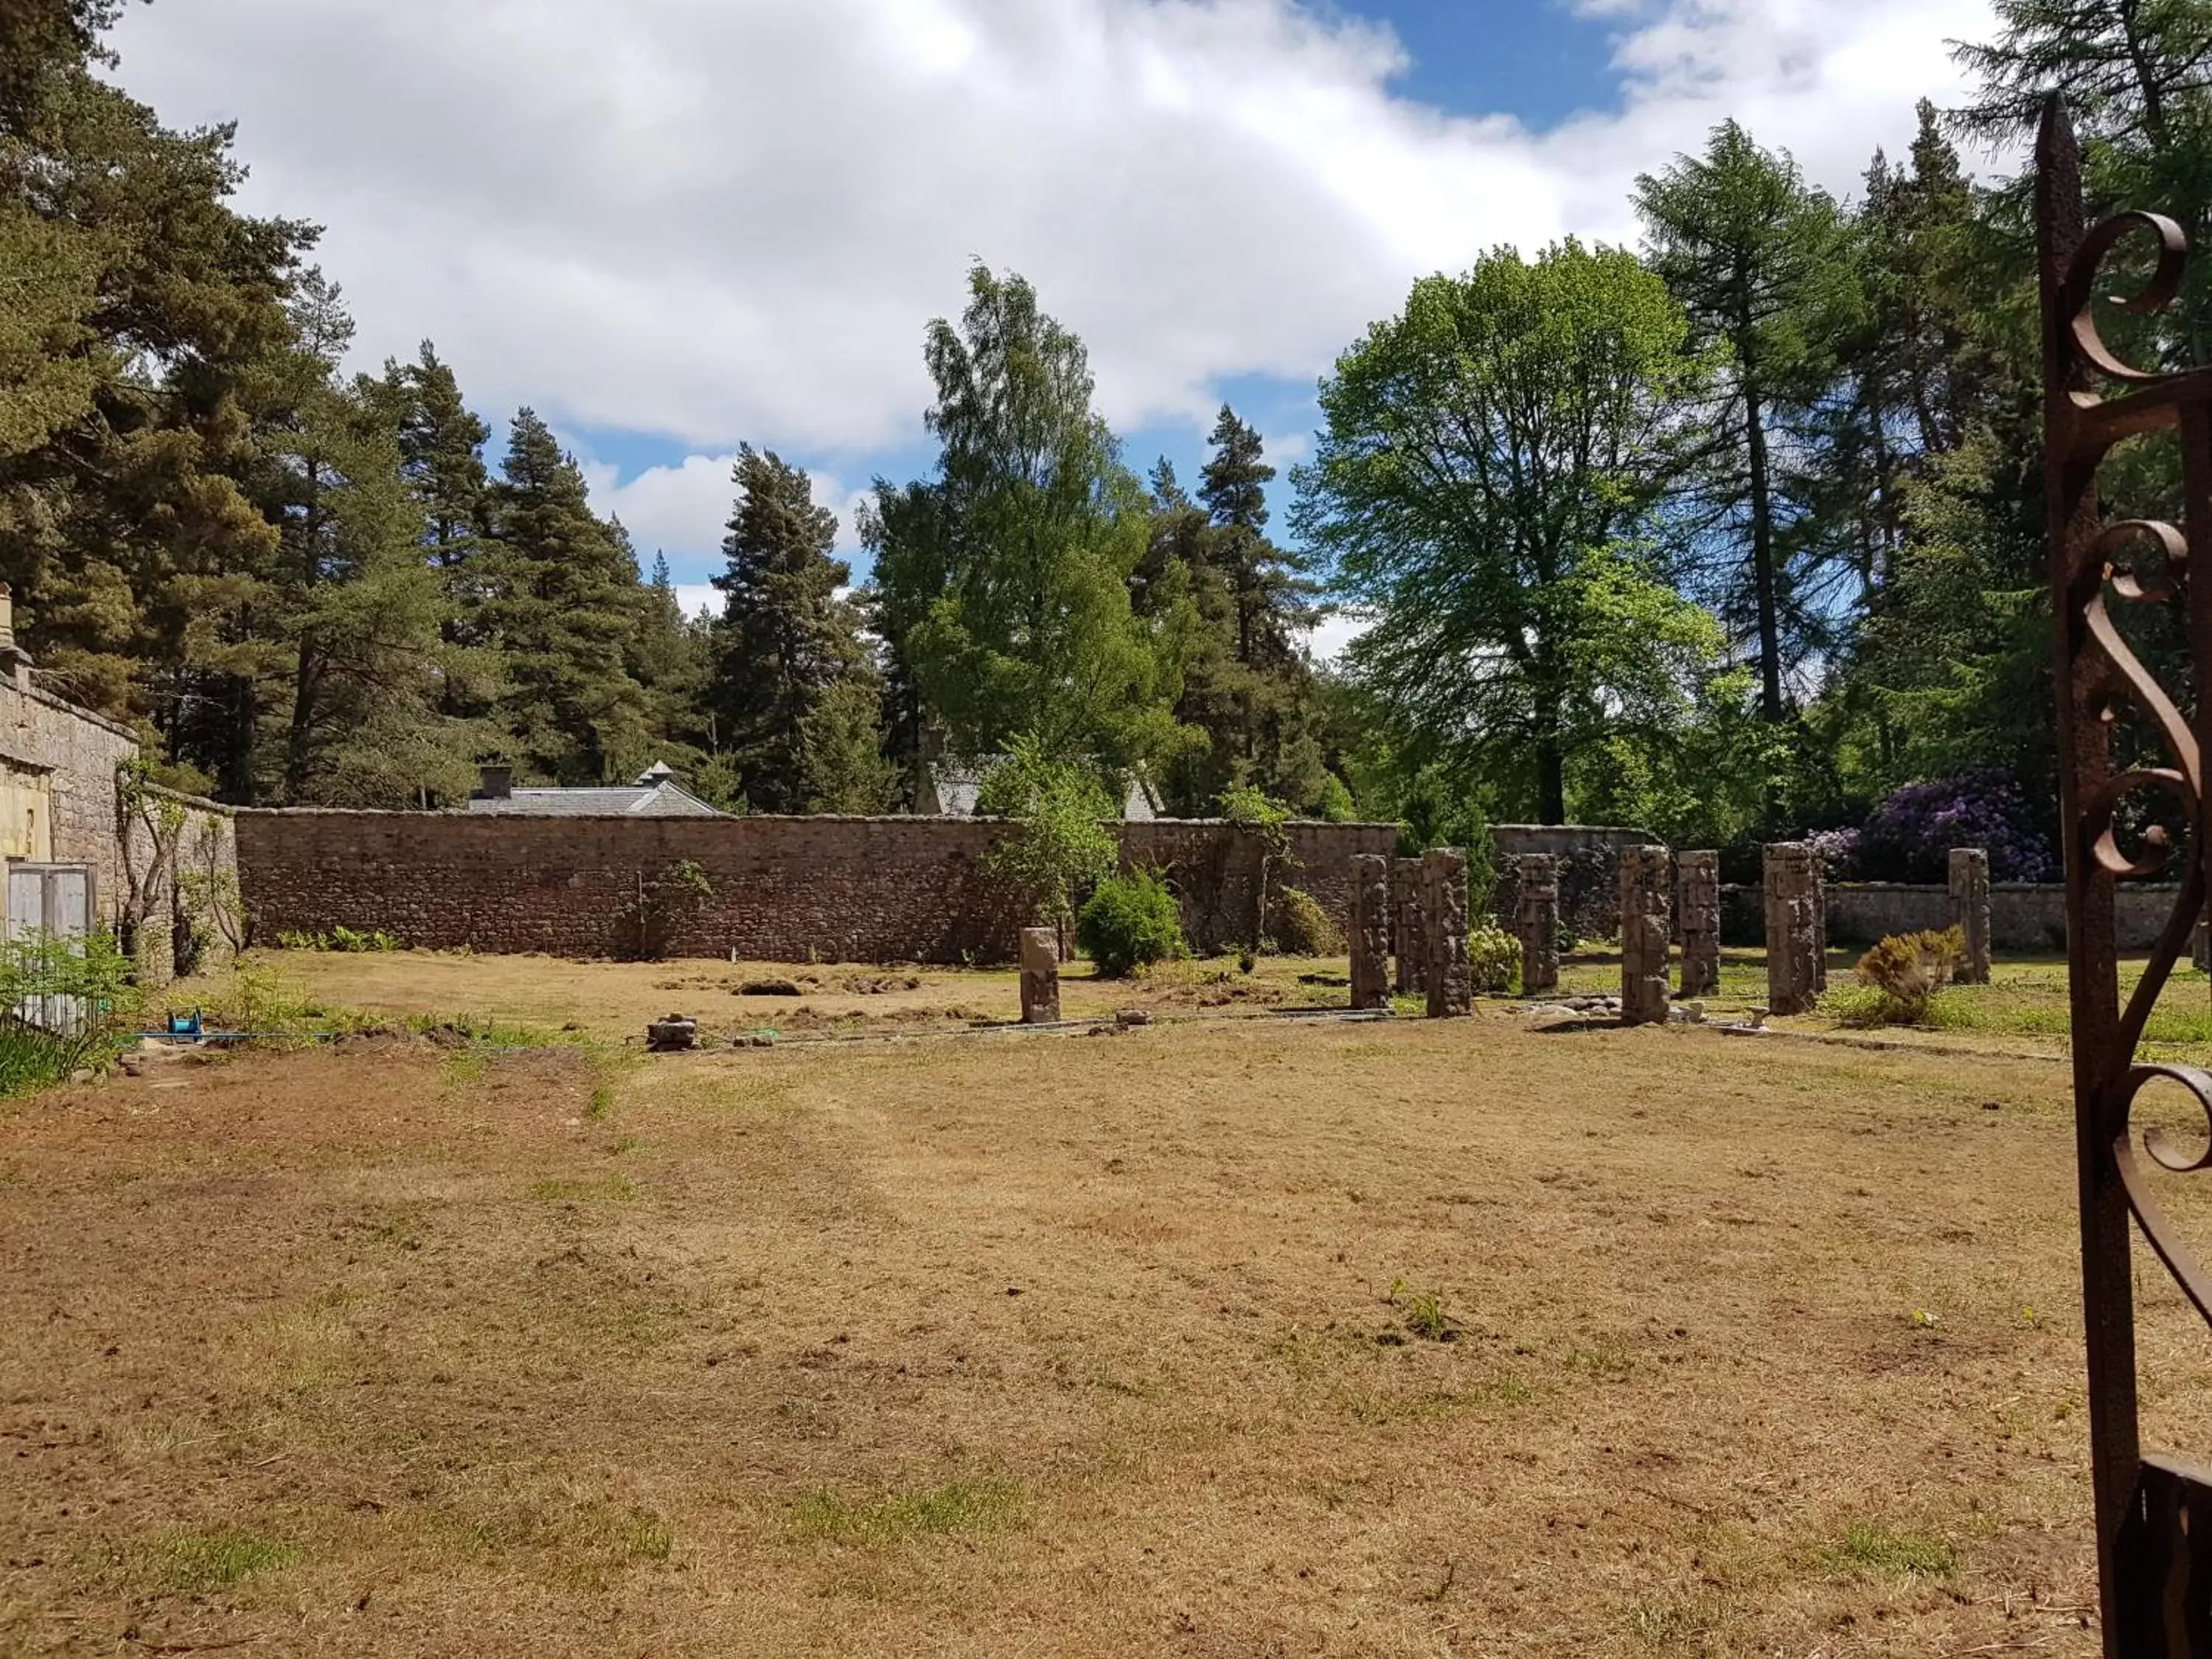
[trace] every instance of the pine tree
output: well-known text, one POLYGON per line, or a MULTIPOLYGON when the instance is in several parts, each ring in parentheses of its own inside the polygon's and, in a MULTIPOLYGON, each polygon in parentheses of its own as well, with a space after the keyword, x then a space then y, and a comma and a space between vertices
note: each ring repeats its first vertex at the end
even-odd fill
POLYGON ((1093 385, 1083 343, 1042 310, 1033 288, 1016 276, 1001 279, 980 265, 970 270, 970 302, 957 327, 942 318, 930 325, 924 352, 938 394, 927 422, 941 447, 936 477, 903 489, 886 483, 863 532, 877 557, 870 616, 888 651, 894 685, 961 753, 997 753, 1022 732, 1039 734, 1055 751, 1085 755, 1110 772, 1175 753, 1186 739, 1172 716, 1188 635, 1181 617, 1148 618, 1132 608, 1131 584, 1147 558, 1150 514, 1141 484, 1121 464, 1117 441, 1091 406, 1093 385))
POLYGON ((1689 317, 1697 349, 1725 357, 1714 396, 1685 430, 1691 441, 1684 461, 1692 484, 1683 514, 1723 611, 1753 641, 1759 671, 1761 714, 1771 725, 1788 717, 1786 688, 1799 648, 1796 636, 1822 622, 1820 558, 1792 558, 1808 549, 1788 471, 1789 429, 1833 386, 1837 351, 1859 301, 1843 218, 1832 199, 1805 185, 1793 161, 1759 148, 1733 119, 1715 129, 1702 157, 1680 157, 1663 173, 1639 177, 1635 204, 1646 225, 1651 261, 1689 317))
POLYGON ((622 761, 642 752, 650 732, 647 696, 628 670, 626 656, 640 621, 640 574, 625 537, 592 514, 585 480, 541 419, 526 407, 514 422, 501 479, 490 491, 491 551, 485 617, 501 655, 509 690, 498 711, 521 762, 533 773, 569 784, 611 782, 622 761))
POLYGON ((728 566, 714 581, 726 597, 726 611, 716 627, 714 680, 710 694, 721 742, 735 757, 745 799, 756 811, 805 812, 817 799, 836 799, 842 810, 883 810, 886 792, 854 781, 866 770, 855 758, 881 747, 879 726, 871 712, 881 697, 858 635, 859 612, 840 592, 850 580, 850 566, 833 556, 838 526, 835 514, 813 503, 809 475, 774 454, 743 446, 732 477, 739 492, 723 548, 728 566))
POLYGON ((441 595, 441 636, 446 647, 441 708, 453 718, 479 717, 488 714, 500 696, 498 658, 490 645, 483 611, 492 594, 484 533, 490 482, 483 453, 489 428, 466 406, 453 372, 426 339, 414 363, 386 362, 381 381, 371 383, 396 428, 405 479, 422 510, 423 552, 437 573, 441 595))

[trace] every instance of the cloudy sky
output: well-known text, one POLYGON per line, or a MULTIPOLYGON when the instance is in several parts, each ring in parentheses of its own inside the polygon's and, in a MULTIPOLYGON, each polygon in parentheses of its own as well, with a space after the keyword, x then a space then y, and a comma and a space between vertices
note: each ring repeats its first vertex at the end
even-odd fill
POLYGON ((1140 469, 1164 453, 1191 477, 1218 403, 1231 398, 1288 465, 1310 445, 1315 379, 1418 278, 1505 241, 1532 248, 1562 234, 1633 241, 1628 188, 1732 113, 1837 192, 1852 192, 1874 148, 1905 149, 1918 97, 1958 98, 1947 40, 1987 37, 1990 0, 159 0, 119 26, 120 79, 173 125, 236 120, 249 208, 325 224, 321 258, 356 313, 362 368, 433 338, 495 430, 524 403, 547 416, 586 465, 597 499, 694 586, 716 568, 732 451, 747 440, 806 465, 845 522, 870 477, 925 473, 923 326, 958 307, 970 258, 1022 272, 1091 347, 1101 404, 1140 469))

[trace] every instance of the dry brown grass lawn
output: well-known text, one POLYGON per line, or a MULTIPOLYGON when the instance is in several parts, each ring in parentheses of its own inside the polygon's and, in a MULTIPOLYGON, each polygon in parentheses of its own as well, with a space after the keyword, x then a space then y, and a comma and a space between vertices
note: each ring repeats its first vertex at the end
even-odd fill
MULTIPOLYGON (((494 1058, 390 1040, 172 1069, 0 1109, 0 1650, 545 1655, 2079 1655, 2094 1652, 2069 1133, 2061 1067, 1736 1042, 1692 1030, 1540 1034, 1495 1015, 1455 1024, 1173 1026, 1107 1037, 1009 1037, 638 1060, 568 1049, 494 1058)), ((2145 1274, 2153 1439, 2202 1443, 2205 1344, 2145 1274)))
MULTIPOLYGON (((641 1036, 646 1024, 672 1012, 689 1014, 715 1036, 767 1028, 795 1036, 883 1033, 1019 1019, 1018 973, 1012 969, 684 961, 641 963, 421 952, 361 953, 261 951, 250 964, 324 1004, 384 1015, 450 1012, 616 1040, 641 1036), (745 994, 746 988, 781 982, 794 986, 799 997, 745 994)), ((1345 962, 1269 957, 1249 976, 1238 972, 1233 958, 1165 963, 1139 981, 1101 981, 1086 962, 1072 963, 1063 971, 1063 1014, 1071 1020, 1105 1016, 1126 1006, 1194 1013, 1348 1003, 1345 962)), ((202 989, 221 1001, 229 988, 219 983, 202 989)))

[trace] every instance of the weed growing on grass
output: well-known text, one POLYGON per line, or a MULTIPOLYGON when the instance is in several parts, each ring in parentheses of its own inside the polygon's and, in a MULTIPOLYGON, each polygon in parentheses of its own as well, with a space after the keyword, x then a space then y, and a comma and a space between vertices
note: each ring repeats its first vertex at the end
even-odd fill
POLYGON ((1960 1564, 1956 1552, 1947 1541, 1932 1537, 1856 1522, 1847 1527, 1842 1543, 1822 1553, 1831 1569, 1854 1572, 1874 1571, 1899 1577, 1948 1578, 1955 1575, 1960 1564))
POLYGON ((1413 1291, 1402 1279, 1394 1279, 1388 1301, 1401 1310, 1401 1320, 1408 1332, 1422 1340, 1443 1342, 1456 1341, 1460 1334, 1460 1326, 1444 1310, 1437 1292, 1413 1291))
POLYGON ((896 1494, 873 1502, 846 1500, 824 1488, 805 1495, 793 1505, 787 1520, 794 1536, 841 1544, 885 1543, 926 1536, 988 1530, 1008 1522, 1018 1516, 1024 1494, 1018 1482, 994 1480, 978 1482, 954 1481, 921 1491, 896 1494))

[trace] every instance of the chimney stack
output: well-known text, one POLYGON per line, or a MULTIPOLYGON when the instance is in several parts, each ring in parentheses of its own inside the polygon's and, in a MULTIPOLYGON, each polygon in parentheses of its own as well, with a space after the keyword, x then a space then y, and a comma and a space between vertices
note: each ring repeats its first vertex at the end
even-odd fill
POLYGON ((480 769, 480 786, 475 798, 479 799, 504 800, 512 798, 513 769, 512 764, 483 764, 480 769))
POLYGON ((13 624, 13 610, 11 592, 7 584, 0 582, 0 669, 18 689, 29 689, 32 659, 17 643, 13 624))

